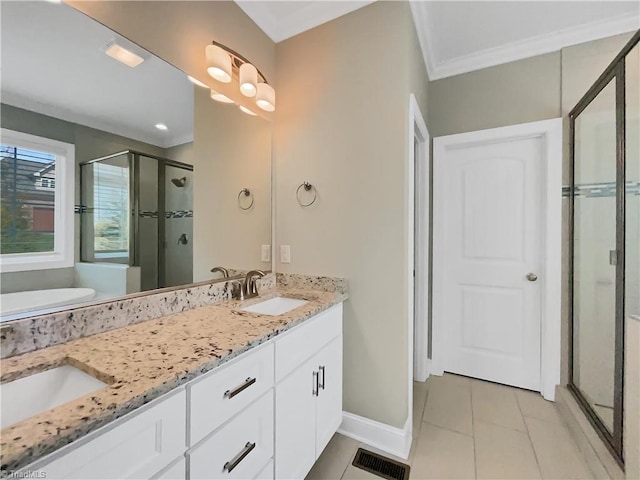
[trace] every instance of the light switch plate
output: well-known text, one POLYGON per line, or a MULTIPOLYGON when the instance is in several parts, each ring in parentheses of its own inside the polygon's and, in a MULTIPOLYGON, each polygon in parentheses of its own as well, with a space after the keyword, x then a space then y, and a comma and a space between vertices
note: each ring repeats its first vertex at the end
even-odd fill
POLYGON ((270 262, 271 260, 271 245, 262 245, 261 248, 261 261, 264 262, 270 262))
POLYGON ((281 245, 280 250, 280 262, 283 263, 291 263, 290 245, 281 245))

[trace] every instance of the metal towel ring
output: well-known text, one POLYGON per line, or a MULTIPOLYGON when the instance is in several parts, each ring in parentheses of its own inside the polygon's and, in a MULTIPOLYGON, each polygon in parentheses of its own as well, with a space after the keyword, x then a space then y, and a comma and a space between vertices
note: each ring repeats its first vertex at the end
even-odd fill
POLYGON ((254 203, 254 199, 253 195, 249 189, 245 188, 244 188, 239 192, 238 197, 238 207, 245 211, 251 209, 254 203), (246 208, 242 206, 241 200, 241 196, 244 194, 245 197, 251 197, 251 202, 246 208))
POLYGON ((306 207, 310 206, 315 203, 315 202, 317 198, 317 191, 315 187, 311 184, 305 181, 298 187, 296 193, 296 197, 298 202, 302 207, 306 207), (300 199, 300 191, 303 187, 307 192, 313 189, 314 195, 312 201, 308 203, 303 203, 300 199))

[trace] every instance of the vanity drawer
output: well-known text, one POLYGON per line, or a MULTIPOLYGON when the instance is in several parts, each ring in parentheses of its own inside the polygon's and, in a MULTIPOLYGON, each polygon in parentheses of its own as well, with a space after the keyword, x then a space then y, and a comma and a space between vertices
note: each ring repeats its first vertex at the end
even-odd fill
POLYGON ((342 302, 321 313, 317 317, 298 326, 276 339, 275 346, 276 377, 275 382, 279 381, 313 355, 332 340, 342 333, 342 302))
POLYGON ((271 390, 196 447, 187 453, 190 475, 190 479, 254 479, 269 472, 263 473, 264 469, 273 457, 274 447, 274 434, 273 411, 274 406, 273 391, 271 390))
POLYGON ((95 437, 78 447, 73 443, 59 452, 63 455, 55 455, 54 461, 35 464, 26 469, 40 471, 49 479, 147 479, 166 466, 184 452, 186 427, 186 395, 183 389, 180 393, 172 395, 140 413, 135 412, 122 418, 123 422, 105 432, 97 431, 95 437))
POLYGON ((240 356, 229 364, 211 372, 202 379, 194 382, 187 387, 190 401, 190 445, 194 445, 264 393, 273 386, 274 358, 273 342, 240 356))

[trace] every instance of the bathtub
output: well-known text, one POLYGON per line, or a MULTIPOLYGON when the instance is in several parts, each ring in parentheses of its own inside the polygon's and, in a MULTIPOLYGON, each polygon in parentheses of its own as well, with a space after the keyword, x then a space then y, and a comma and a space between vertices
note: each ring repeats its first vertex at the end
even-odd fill
POLYGON ((54 307, 86 302, 94 298, 96 294, 96 290, 89 288, 62 288, 58 289, 52 289, 0 294, 0 315, 4 316, 17 314, 26 312, 42 310, 54 307))

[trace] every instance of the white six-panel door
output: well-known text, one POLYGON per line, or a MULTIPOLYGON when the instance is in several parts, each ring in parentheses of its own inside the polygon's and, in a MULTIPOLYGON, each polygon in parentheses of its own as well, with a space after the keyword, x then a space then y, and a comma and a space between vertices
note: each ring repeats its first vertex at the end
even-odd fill
POLYGON ((544 240, 542 217, 544 207, 542 183, 545 163, 545 139, 541 135, 521 138, 493 139, 448 147, 436 165, 441 169, 437 177, 442 183, 437 186, 440 217, 439 248, 434 253, 442 266, 438 280, 440 296, 438 313, 441 331, 443 370, 455 373, 539 391, 541 386, 541 293, 544 240))

